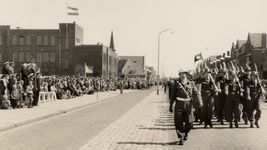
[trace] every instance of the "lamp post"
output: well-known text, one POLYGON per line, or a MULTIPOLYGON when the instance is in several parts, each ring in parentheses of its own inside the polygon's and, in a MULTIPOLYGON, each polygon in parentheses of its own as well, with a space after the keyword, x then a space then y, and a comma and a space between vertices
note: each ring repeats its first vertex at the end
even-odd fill
POLYGON ((165 65, 163 68, 164 62, 164 58, 166 58, 168 56, 169 56, 168 58, 169 58, 171 57, 169 55, 167 55, 163 57, 162 60, 162 76, 164 77, 165 76, 164 71, 164 70, 165 65))
MULTIPOLYGON (((158 38, 158 64, 157 71, 158 69, 157 80, 157 95, 159 95, 159 65, 160 51, 160 37, 161 33, 165 32, 169 30, 173 30, 170 28, 165 30, 164 30, 159 33, 158 38)), ((173 34, 173 31, 172 32, 173 34)))

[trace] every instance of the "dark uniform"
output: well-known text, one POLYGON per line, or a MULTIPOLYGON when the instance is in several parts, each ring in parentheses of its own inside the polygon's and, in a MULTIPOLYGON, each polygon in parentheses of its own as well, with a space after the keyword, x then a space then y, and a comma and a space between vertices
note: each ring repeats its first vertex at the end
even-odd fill
POLYGON ((259 125, 258 122, 261 116, 260 103, 260 95, 263 93, 265 93, 264 89, 261 89, 261 86, 259 82, 256 78, 256 76, 259 74, 256 72, 252 72, 252 79, 248 82, 246 87, 247 89, 248 101, 247 105, 248 113, 248 118, 250 122, 251 127, 253 127, 253 122, 255 118, 255 124, 259 129, 259 125), (253 118, 253 113, 255 109, 256 111, 255 115, 253 118))
MULTIPOLYGON (((221 91, 218 94, 218 106, 217 104, 218 108, 217 112, 218 116, 218 121, 222 123, 220 124, 225 124, 223 123, 225 108, 226 102, 225 87, 224 89, 225 85, 226 78, 223 76, 219 76, 218 78, 217 76, 216 82, 218 87, 221 91)), ((227 70, 223 70, 223 69, 219 72, 225 75, 226 71, 227 70)))
POLYGON ((230 126, 228 127, 232 128, 232 123, 234 117, 235 126, 238 127, 238 120, 240 115, 239 112, 239 108, 240 98, 241 88, 239 86, 237 81, 233 79, 236 74, 233 70, 232 72, 231 70, 230 75, 232 79, 226 81, 225 84, 226 103, 226 121, 230 122, 230 126))
MULTIPOLYGON (((201 91, 202 101, 203 99, 203 105, 201 115, 202 115, 201 119, 205 124, 204 128, 206 128, 208 124, 212 129, 213 126, 211 121, 213 112, 214 100, 215 88, 210 78, 201 78, 199 82, 199 91, 201 91)), ((207 69, 206 69, 205 73, 209 73, 211 72, 207 69)))
MULTIPOLYGON (((248 83, 251 79, 250 75, 246 74, 240 77, 241 83, 244 88, 245 92, 244 90, 243 95, 241 98, 241 102, 243 107, 242 110, 242 118, 245 122, 246 125, 248 121, 248 117, 247 113, 248 109, 247 106, 248 102, 247 97, 248 97, 247 92, 247 88, 246 88, 248 83)), ((251 70, 246 70, 249 71, 251 70)))
MULTIPOLYGON (((170 101, 170 111, 172 112, 173 103, 175 102, 174 117, 175 126, 177 135, 180 140, 180 145, 183 145, 183 140, 187 140, 188 134, 193 124, 193 118, 194 118, 192 110, 193 106, 192 105, 192 98, 193 94, 198 96, 197 100, 199 100, 202 107, 202 103, 200 95, 195 85, 192 81, 184 80, 187 82, 183 83, 181 79, 178 79, 174 84, 174 86, 172 94, 170 101)), ((180 73, 184 73, 187 71, 180 71, 180 73)))

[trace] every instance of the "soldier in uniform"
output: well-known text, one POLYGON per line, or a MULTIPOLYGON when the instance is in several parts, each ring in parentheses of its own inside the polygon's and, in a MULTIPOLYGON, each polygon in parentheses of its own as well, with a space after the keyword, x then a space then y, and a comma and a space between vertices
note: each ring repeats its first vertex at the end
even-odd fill
POLYGON ((204 123, 205 123, 204 128, 208 128, 207 127, 208 124, 211 128, 213 127, 212 122, 211 122, 214 103, 214 95, 217 91, 218 92, 215 88, 213 81, 212 82, 213 78, 211 76, 211 72, 207 67, 205 70, 205 77, 201 79, 200 79, 198 88, 201 93, 202 98, 203 102, 202 113, 201 112, 202 117, 201 118, 204 123))
POLYGON ((240 94, 243 92, 236 78, 236 72, 234 71, 230 71, 229 74, 229 81, 228 79, 225 83, 225 87, 226 103, 226 120, 231 123, 230 124, 229 128, 231 128, 233 127, 232 123, 234 117, 235 127, 239 128, 238 127, 238 121, 240 114, 239 116, 239 112, 240 94))
POLYGON ((248 122, 248 117, 247 113, 248 109, 247 106, 248 102, 247 97, 248 97, 247 92, 247 88, 246 88, 248 83, 251 79, 251 69, 250 67, 246 67, 245 70, 246 73, 244 75, 240 76, 241 84, 245 91, 244 91, 242 96, 241 98, 241 102, 243 106, 242 111, 242 118, 245 122, 246 125, 248 122))
POLYGON ((226 77, 227 70, 225 69, 221 69, 219 72, 219 74, 216 80, 217 84, 217 87, 221 90, 218 94, 218 122, 221 122, 219 123, 224 124, 223 121, 224 117, 224 113, 226 102, 225 87, 224 89, 225 85, 226 77))
POLYGON ((253 71, 251 75, 251 80, 248 82, 246 87, 247 91, 247 95, 248 105, 247 104, 248 112, 248 118, 250 122, 250 127, 253 128, 253 122, 255 118, 255 124, 259 129, 259 124, 258 122, 261 116, 260 103, 260 95, 266 93, 262 86, 260 82, 257 78, 258 76, 258 72, 254 71, 253 71), (253 116, 253 111, 256 110, 254 117, 253 116))
POLYGON ((170 102, 169 112, 173 112, 173 105, 175 101, 174 116, 174 120, 176 131, 179 141, 178 145, 183 145, 185 140, 187 140, 189 131, 192 127, 193 123, 192 101, 192 97, 193 95, 197 95, 197 99, 201 105, 199 106, 202 106, 202 101, 199 93, 194 83, 193 82, 188 80, 187 77, 188 72, 185 70, 180 70, 179 73, 180 78, 174 83, 174 86, 170 102))

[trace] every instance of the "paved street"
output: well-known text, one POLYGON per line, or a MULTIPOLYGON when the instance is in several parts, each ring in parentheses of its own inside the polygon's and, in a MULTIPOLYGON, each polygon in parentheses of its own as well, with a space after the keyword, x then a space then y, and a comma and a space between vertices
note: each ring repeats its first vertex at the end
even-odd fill
POLYGON ((267 145, 266 139, 267 137, 266 133, 267 129, 266 125, 267 121, 266 115, 267 111, 266 103, 262 103, 262 118, 260 122, 262 128, 250 128, 242 122, 240 122, 240 127, 238 128, 229 129, 229 124, 220 125, 213 118, 214 128, 210 129, 204 129, 202 125, 194 124, 194 129, 190 132, 189 137, 184 146, 176 145, 177 140, 173 120, 173 114, 168 112, 168 105, 167 95, 161 92, 159 97, 156 95, 156 91, 155 91, 119 119, 110 125, 86 144, 80 150, 101 150, 105 149, 109 150, 111 149, 147 150, 151 150, 160 149, 158 150, 191 149, 193 150, 198 149, 226 149, 230 150, 234 149, 238 150, 243 149, 264 149, 267 145))
MULTIPOLYGON (((42 150, 73 150, 78 149, 81 147, 107 127, 113 122, 129 111, 131 108, 137 104, 153 91, 149 90, 139 90, 133 91, 131 90, 123 92, 126 94, 121 95, 118 90, 115 92, 110 92, 109 94, 110 98, 112 94, 118 94, 116 97, 99 102, 84 108, 73 111, 53 117, 44 120, 19 127, 15 129, 0 133, 0 144, 1 150, 31 150, 35 149, 42 150)), ((26 111, 34 113, 41 114, 39 109, 48 109, 47 105, 56 105, 60 108, 64 107, 64 106, 57 105, 62 103, 58 102, 51 102, 44 107, 42 103, 38 107, 31 109, 22 109, 19 111, 26 111)), ((81 99, 62 100, 66 102, 70 104, 76 103, 80 103, 81 99)), ((9 111, 14 113, 17 110, 7 110, 9 111)), ((100 97, 107 93, 101 93, 100 97)), ((89 103, 90 99, 84 99, 89 103)), ((92 100, 90 101, 94 102, 97 100, 92 100)), ((104 98, 108 98, 107 96, 104 98)))
POLYGON ((267 104, 262 102, 262 117, 260 121, 261 128, 251 128, 240 121, 240 128, 228 129, 229 124, 220 125, 213 118, 214 128, 203 129, 203 125, 195 124, 189 135, 189 139, 186 141, 184 146, 176 145, 177 141, 173 120, 173 115, 168 110, 168 101, 167 96, 160 88, 160 95, 156 95, 156 86, 148 90, 135 91, 116 97, 67 113, 23 126, 0 134, 0 143, 1 149, 8 150, 26 149, 72 150, 76 149, 85 150, 126 150, 154 150, 199 149, 203 150, 210 149, 227 149, 231 150, 250 149, 264 149, 267 145, 266 139, 267 123, 266 112, 267 114, 267 104))

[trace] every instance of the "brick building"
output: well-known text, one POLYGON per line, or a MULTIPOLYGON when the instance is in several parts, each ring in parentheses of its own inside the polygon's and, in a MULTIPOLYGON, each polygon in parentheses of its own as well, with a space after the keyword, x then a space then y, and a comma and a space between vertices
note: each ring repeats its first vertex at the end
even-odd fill
POLYGON ((24 63, 28 63, 33 62, 37 64, 37 66, 41 68, 41 72, 45 75, 55 74, 58 75, 70 75, 75 74, 74 68, 78 65, 76 64, 85 63, 92 66, 93 72, 92 76, 101 76, 105 77, 112 76, 117 77, 117 68, 118 58, 114 48, 113 37, 113 32, 111 38, 111 43, 110 47, 104 46, 100 44, 94 45, 83 45, 83 28, 78 25, 74 22, 74 23, 59 23, 59 29, 10 29, 10 26, 0 26, 0 70, 3 66, 3 63, 7 61, 11 61, 15 62, 15 72, 19 72, 20 66, 24 63))

